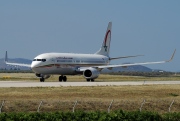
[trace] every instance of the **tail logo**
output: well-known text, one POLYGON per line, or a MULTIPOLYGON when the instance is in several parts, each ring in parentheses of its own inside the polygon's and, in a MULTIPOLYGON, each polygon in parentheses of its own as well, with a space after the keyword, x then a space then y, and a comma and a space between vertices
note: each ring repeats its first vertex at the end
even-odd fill
POLYGON ((111 32, 112 31, 108 30, 105 37, 104 42, 104 48, 107 53, 107 46, 108 48, 107 44, 107 40, 109 33, 111 38, 111 32))

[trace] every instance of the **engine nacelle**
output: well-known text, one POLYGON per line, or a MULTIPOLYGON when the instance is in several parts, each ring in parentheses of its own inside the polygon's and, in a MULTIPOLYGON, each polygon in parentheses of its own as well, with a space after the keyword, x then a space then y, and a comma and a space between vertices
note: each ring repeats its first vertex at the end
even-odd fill
POLYGON ((51 75, 46 75, 40 74, 36 74, 37 77, 40 78, 48 79, 51 75))
POLYGON ((100 73, 99 72, 97 69, 93 68, 88 68, 90 69, 86 69, 83 73, 83 76, 87 79, 94 79, 98 77, 100 73))

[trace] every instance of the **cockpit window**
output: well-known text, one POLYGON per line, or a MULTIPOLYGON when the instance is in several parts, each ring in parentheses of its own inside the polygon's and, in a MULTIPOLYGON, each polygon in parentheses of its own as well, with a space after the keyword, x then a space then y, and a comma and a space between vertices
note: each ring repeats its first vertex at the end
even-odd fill
POLYGON ((47 59, 42 59, 43 62, 47 61, 45 60, 47 59))
POLYGON ((45 62, 47 60, 45 59, 33 59, 33 61, 40 61, 45 62))

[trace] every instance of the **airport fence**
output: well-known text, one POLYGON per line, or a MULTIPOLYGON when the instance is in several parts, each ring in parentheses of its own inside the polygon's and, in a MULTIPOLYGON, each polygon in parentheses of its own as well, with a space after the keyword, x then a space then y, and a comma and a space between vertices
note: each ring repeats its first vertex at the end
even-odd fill
POLYGON ((109 113, 109 112, 122 109, 122 110, 129 111, 138 111, 136 110, 143 111, 152 111, 161 113, 174 112, 180 112, 180 101, 178 100, 149 100, 144 99, 142 100, 111 100, 107 101, 99 100, 76 100, 72 101, 68 100, 25 100, 2 100, 0 106, 0 113, 3 112, 7 112, 5 113, 12 112, 49 112, 64 111, 68 111, 73 112, 81 110, 82 111, 104 111, 109 113))

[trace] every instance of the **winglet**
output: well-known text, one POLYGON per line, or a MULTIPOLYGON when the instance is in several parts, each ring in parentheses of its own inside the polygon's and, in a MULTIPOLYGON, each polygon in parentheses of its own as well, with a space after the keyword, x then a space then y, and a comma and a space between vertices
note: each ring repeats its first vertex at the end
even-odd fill
POLYGON ((175 49, 170 59, 165 62, 169 62, 173 60, 176 50, 177 49, 175 49))
POLYGON ((3 61, 8 62, 8 57, 7 52, 6 50, 5 59, 5 60, 3 61))

